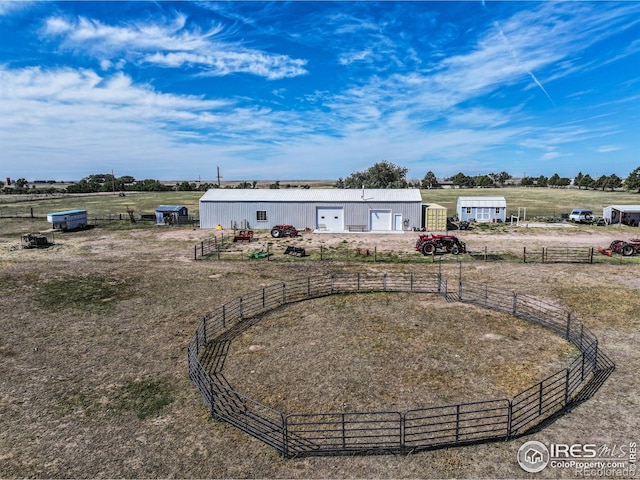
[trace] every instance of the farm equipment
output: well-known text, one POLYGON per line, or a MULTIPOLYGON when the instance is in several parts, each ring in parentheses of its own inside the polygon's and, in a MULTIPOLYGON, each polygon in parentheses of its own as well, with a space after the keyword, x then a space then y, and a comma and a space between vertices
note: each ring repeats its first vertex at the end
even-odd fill
POLYGON ((290 225, 275 225, 271 230, 271 236, 274 238, 279 238, 287 236, 290 237, 296 237, 298 234, 298 230, 294 226, 290 225))
POLYGON ((234 234, 233 242, 244 242, 242 241, 250 242, 252 241, 254 233, 252 230, 241 230, 236 234, 234 234))
POLYGON ((292 246, 289 246, 285 249, 284 254, 290 255, 298 257, 304 257, 306 256, 306 252, 304 248, 292 246))
POLYGON ((416 242, 415 249, 425 255, 434 255, 438 250, 442 250, 455 255, 462 253, 466 253, 466 244, 462 242, 454 235, 445 235, 421 234, 416 242))
POLYGON ((257 250, 248 254, 248 258, 253 259, 267 258, 270 255, 268 251, 264 250, 257 250))
POLYGON ((53 244, 49 239, 47 235, 34 233, 30 233, 21 236, 21 241, 23 249, 40 248, 47 248, 53 244))
POLYGON ((636 254, 640 254, 640 237, 635 239, 631 239, 627 242, 622 240, 615 240, 610 244, 609 248, 599 248, 598 251, 605 255, 610 256, 614 253, 620 254, 624 256, 630 256, 636 254))

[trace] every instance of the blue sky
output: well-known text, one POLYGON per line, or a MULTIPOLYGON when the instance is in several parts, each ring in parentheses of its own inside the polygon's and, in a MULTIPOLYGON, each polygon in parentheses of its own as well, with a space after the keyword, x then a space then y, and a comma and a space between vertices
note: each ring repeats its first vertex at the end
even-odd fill
POLYGON ((640 1, 496 2, 482 1, 344 2, 48 2, 0 1, 0 178, 36 180, 76 180, 97 172, 165 180, 214 180, 218 166, 224 180, 338 179, 384 160, 409 169, 408 179, 421 179, 428 170, 443 178, 461 172, 472 175, 506 171, 515 177, 559 174, 572 178, 577 172, 625 176, 640 165, 640 1))

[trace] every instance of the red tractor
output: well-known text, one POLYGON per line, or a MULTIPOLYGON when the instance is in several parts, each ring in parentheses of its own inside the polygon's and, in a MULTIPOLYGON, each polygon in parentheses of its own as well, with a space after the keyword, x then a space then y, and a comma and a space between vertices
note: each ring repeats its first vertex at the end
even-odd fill
POLYGON ((274 238, 278 238, 287 236, 290 237, 296 237, 298 234, 298 230, 294 226, 290 225, 274 225, 271 230, 271 236, 274 238))
POLYGON ((614 240, 610 245, 608 249, 601 248, 597 250, 604 255, 612 256, 613 252, 625 256, 630 256, 636 254, 640 254, 640 238, 635 239, 631 239, 627 242, 622 240, 614 240))
POLYGON ((455 255, 462 253, 466 253, 466 244, 462 242, 454 235, 445 235, 421 234, 416 242, 415 249, 425 255, 434 255, 438 250, 442 250, 455 255))

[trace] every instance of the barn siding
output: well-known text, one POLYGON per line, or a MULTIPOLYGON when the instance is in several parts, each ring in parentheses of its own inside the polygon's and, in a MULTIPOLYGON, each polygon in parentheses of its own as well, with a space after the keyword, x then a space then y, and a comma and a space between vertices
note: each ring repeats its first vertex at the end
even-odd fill
POLYGON ((236 201, 235 202, 200 200, 200 228, 215 228, 219 223, 224 228, 237 228, 268 229, 277 224, 290 224, 299 229, 309 228, 313 229, 317 228, 316 213, 318 207, 343 207, 345 228, 349 225, 369 225, 369 212, 373 209, 388 209, 392 211, 392 215, 401 214, 404 220, 409 219, 405 229, 421 226, 421 202, 339 202, 317 202, 313 201, 307 202, 300 201, 292 202, 236 201), (256 211, 267 211, 267 221, 257 221, 256 211))

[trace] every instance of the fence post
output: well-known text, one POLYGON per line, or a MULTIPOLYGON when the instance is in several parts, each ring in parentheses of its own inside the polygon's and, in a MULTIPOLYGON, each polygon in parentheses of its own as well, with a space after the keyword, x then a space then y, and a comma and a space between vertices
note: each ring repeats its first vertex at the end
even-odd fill
POLYGON ((569 341, 570 335, 571 314, 571 312, 568 312, 567 317, 566 337, 567 341, 569 341))
POLYGON ((569 388, 570 378, 570 370, 568 367, 566 370, 565 393, 565 403, 564 401, 565 406, 568 405, 569 401, 569 392, 570 386, 569 388))
POLYGON ((223 328, 226 328, 226 305, 223 305, 222 308, 222 318, 223 328))
POLYGON ((538 384, 540 385, 539 392, 539 403, 538 416, 542 415, 542 411, 543 395, 543 383, 542 381, 538 384))
POLYGON ((207 342, 207 326, 206 322, 207 318, 205 315, 203 318, 203 330, 204 342, 205 346, 207 342))
POLYGON ((387 291, 387 273, 384 273, 383 276, 383 291, 387 291))
POLYGON ((195 333, 196 341, 196 355, 199 359, 199 336, 197 328, 195 333))
POLYGON ((323 258, 323 247, 324 246, 320 245, 320 259, 322 262, 323 258))
POLYGON ((513 292, 513 307, 512 309, 513 315, 516 315, 517 311, 517 293, 515 292, 513 292))
POLYGON ((194 245, 194 260, 197 260, 197 245, 194 245))
POLYGON ((456 404, 456 421, 455 440, 457 444, 459 440, 459 434, 460 414, 460 404, 456 404))
POLYGON ((511 438, 512 427, 513 409, 513 401, 509 399, 508 404, 507 426, 507 433, 505 441, 511 438))
POLYGON ((243 320, 243 297, 240 297, 239 300, 239 316, 240 320, 243 320))
POLYGON ((357 275, 357 291, 361 290, 360 289, 360 272, 358 272, 357 275))
POLYGON ((410 291, 413 291, 413 272, 411 272, 410 275, 410 291))
POLYGON ((374 264, 377 260, 377 246, 374 246, 374 264))
POLYGON ((265 298, 265 288, 263 288, 262 291, 262 308, 265 308, 266 303, 265 298))
POLYGON ((311 288, 310 290, 311 279, 309 276, 307 279, 307 297, 310 297, 311 295, 311 288))
POLYGON ((523 263, 526 263, 526 247, 523 247, 523 263))

